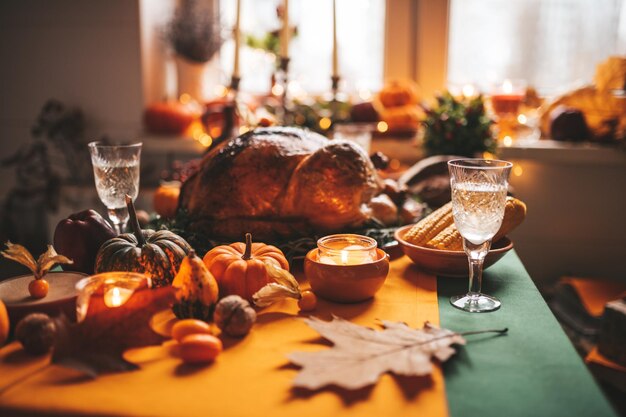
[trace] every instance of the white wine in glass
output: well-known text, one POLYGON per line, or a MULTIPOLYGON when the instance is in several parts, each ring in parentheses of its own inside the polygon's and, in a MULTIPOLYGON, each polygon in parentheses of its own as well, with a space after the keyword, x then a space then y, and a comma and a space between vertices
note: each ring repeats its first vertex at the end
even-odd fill
POLYGON ((508 184, 508 178, 512 164, 506 161, 478 159, 463 159, 448 161, 452 194, 452 209, 455 225, 463 238, 464 249, 468 257, 469 267, 469 290, 467 294, 453 297, 451 301, 452 305, 460 309, 470 312, 484 312, 496 310, 502 305, 497 298, 481 293, 482 281, 483 263, 491 245, 491 240, 500 228, 504 216, 508 184))
POLYGON ((90 142, 89 146, 94 172, 95 183, 99 198, 107 208, 108 214, 118 233, 123 233, 129 217, 125 200, 125 195, 129 195, 133 200, 137 197, 139 188, 141 143, 137 143, 129 145, 106 145, 99 142, 90 142))

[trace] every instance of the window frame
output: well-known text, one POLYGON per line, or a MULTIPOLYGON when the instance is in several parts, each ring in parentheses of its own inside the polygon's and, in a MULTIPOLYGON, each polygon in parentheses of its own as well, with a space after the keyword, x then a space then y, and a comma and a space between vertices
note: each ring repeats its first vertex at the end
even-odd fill
POLYGON ((447 82, 448 42, 450 0, 386 0, 384 68, 384 78, 406 78, 414 80, 420 85, 423 96, 428 97, 446 88, 447 82))

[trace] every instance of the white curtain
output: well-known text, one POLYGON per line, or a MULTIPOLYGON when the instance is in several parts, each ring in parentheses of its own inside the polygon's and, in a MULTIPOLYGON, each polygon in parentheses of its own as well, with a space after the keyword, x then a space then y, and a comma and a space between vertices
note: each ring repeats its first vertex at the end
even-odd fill
POLYGON ((451 0, 448 78, 449 83, 454 85, 473 83, 488 91, 490 83, 500 82, 505 78, 525 80, 544 94, 555 94, 591 81, 597 64, 611 55, 626 55, 626 0, 451 0))
MULTIPOLYGON (((374 91, 381 87, 383 79, 383 68, 385 5, 385 0, 337 0, 337 20, 339 52, 339 71, 342 78, 342 90, 349 92, 364 90, 374 91)), ((298 34, 290 44, 290 76, 295 82, 293 87, 297 90, 309 93, 321 93, 330 90, 332 43, 332 0, 289 0, 290 24, 298 26, 298 34)), ((281 0, 241 0, 241 27, 243 32, 261 36, 268 32, 279 28, 279 21, 276 15, 276 7, 284 2, 281 0)), ((241 52, 242 90, 255 93, 266 93, 269 89, 272 70, 272 58, 266 54, 244 47, 241 52)), ((232 73, 234 44, 229 40, 223 46, 221 52, 221 64, 225 80, 232 73)), ((232 28, 235 20, 235 0, 220 0, 222 19, 225 28, 232 28)))

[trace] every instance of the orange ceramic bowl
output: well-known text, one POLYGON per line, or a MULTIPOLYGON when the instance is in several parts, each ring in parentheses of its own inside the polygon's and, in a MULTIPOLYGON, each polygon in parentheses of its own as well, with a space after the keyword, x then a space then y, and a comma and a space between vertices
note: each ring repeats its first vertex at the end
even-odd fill
MULTIPOLYGON (((464 251, 451 251, 428 248, 412 244, 404 240, 404 236, 413 225, 407 225, 396 230, 395 237, 399 243, 404 253, 423 271, 435 275, 458 277, 468 277, 469 271, 468 258, 464 251)), ((491 249, 485 258, 484 265, 485 269, 494 264, 504 256, 507 252, 513 248, 513 243, 506 237, 504 237, 493 244, 491 249)))
POLYGON ((389 271, 389 255, 377 247, 377 260, 371 263, 356 265, 331 265, 318 262, 318 249, 316 248, 307 253, 304 263, 304 271, 313 291, 316 295, 328 300, 343 303, 353 303, 371 299, 384 283, 389 271))

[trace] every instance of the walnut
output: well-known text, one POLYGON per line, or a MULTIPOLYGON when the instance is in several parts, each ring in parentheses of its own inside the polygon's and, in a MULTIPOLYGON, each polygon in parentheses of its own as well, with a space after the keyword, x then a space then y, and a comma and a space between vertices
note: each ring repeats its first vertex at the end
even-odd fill
POLYGON ((243 337, 249 332, 256 319, 256 312, 247 301, 237 295, 230 295, 220 300, 216 306, 214 313, 214 321, 219 328, 227 335, 235 337, 243 337))

